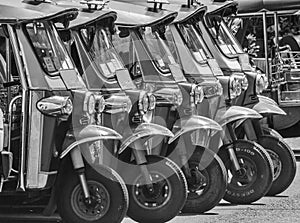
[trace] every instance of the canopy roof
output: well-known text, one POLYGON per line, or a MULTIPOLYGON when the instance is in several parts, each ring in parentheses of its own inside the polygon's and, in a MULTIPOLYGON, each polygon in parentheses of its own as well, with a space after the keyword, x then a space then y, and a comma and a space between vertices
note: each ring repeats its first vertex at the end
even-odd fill
POLYGON ((122 2, 112 1, 109 3, 109 7, 113 10, 117 12, 117 17, 116 24, 121 26, 128 27, 135 27, 152 26, 157 25, 163 23, 169 23, 173 21, 177 15, 177 12, 161 11, 158 13, 151 12, 146 10, 144 6, 133 4, 124 3, 122 2))
POLYGON ((44 20, 58 20, 64 22, 64 21, 74 19, 78 13, 78 9, 74 8, 65 8, 57 7, 53 5, 44 3, 42 4, 32 4, 25 2, 27 1, 22 2, 21 0, 0 0, 0 23, 18 23, 35 21, 44 20))
POLYGON ((256 12, 265 10, 270 11, 274 11, 293 10, 299 10, 300 8, 300 1, 298 0, 233 0, 238 3, 238 12, 241 13, 245 13, 256 12))
MULTIPOLYGON (((181 6, 186 2, 183 0, 170 0, 169 3, 171 4, 167 4, 163 5, 162 10, 160 10, 156 13, 163 13, 160 11, 167 11, 165 10, 172 12, 178 12, 177 16, 173 22, 178 23, 184 22, 195 16, 199 16, 202 17, 206 11, 206 7, 205 6, 201 6, 195 3, 194 5, 189 8, 181 6)), ((144 6, 144 11, 149 7, 153 7, 153 3, 147 3, 147 0, 116 0, 114 1, 121 2, 125 2, 131 4, 144 6)))
MULTIPOLYGON (((218 14, 223 16, 227 16, 237 12, 237 9, 238 3, 233 1, 221 1, 203 0, 198 1, 200 2, 205 6, 207 7, 207 14, 214 14, 214 15, 218 14)), ((253 0, 249 0, 247 1, 251 1, 253 0)))
POLYGON ((73 29, 91 24, 106 18, 113 18, 111 19, 116 20, 117 16, 116 12, 108 10, 88 10, 88 8, 78 2, 70 1, 63 1, 57 0, 56 3, 58 6, 66 8, 75 7, 79 9, 79 14, 77 18, 70 23, 69 28, 73 29))

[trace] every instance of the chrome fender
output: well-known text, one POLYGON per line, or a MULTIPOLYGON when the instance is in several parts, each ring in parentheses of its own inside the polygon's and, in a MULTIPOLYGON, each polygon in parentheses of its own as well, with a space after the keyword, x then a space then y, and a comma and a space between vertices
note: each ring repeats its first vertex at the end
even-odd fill
POLYGON ((272 104, 277 105, 279 105, 275 102, 276 101, 268 97, 262 95, 258 95, 259 101, 263 101, 263 102, 272 104))
POLYGON ((91 143, 100 140, 113 139, 118 140, 122 139, 122 136, 114 130, 111 129, 103 126, 91 125, 84 127, 81 131, 80 131, 74 135, 76 137, 76 141, 71 144, 61 153, 60 158, 61 159, 65 157, 70 151, 76 147, 85 143, 91 143))
POLYGON ((259 119, 263 117, 256 111, 252 109, 239 106, 232 106, 228 109, 227 109, 223 116, 222 115, 218 122, 222 127, 229 123, 242 120, 249 119, 259 119))
POLYGON ((259 102, 253 106, 253 109, 259 113, 260 114, 265 114, 282 115, 286 115, 286 112, 280 108, 276 102, 271 99, 268 98, 264 96, 260 96, 259 98, 259 102))
POLYGON ((260 114, 264 115, 264 114, 281 115, 286 115, 286 112, 281 109, 277 104, 271 104, 267 102, 267 103, 263 101, 259 101, 258 103, 254 105, 252 109, 253 109, 259 113, 260 114))
POLYGON ((123 152, 130 144, 137 140, 147 136, 148 137, 158 135, 170 137, 173 137, 174 135, 170 130, 163 126, 157 124, 149 123, 142 123, 134 130, 133 134, 124 140, 119 150, 119 154, 123 152))
POLYGON ((176 121, 173 127, 173 129, 180 129, 175 133, 174 137, 170 138, 168 143, 170 144, 173 142, 182 135, 188 132, 194 131, 198 129, 203 129, 217 131, 222 131, 222 128, 218 123, 211 119, 202 116, 198 116, 194 115, 189 117, 179 119, 176 121))

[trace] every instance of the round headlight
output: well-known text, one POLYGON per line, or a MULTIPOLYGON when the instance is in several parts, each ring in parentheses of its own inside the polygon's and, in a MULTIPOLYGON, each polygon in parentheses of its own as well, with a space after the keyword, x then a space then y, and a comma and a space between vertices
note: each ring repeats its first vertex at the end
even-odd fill
POLYGON ((152 94, 148 94, 149 100, 149 109, 152 110, 155 108, 156 103, 156 99, 154 95, 152 94))
POLYGON ((105 108, 105 100, 103 96, 101 95, 97 95, 95 96, 97 107, 97 111, 99 112, 103 112, 105 108))
POLYGON ((257 94, 261 94, 265 88, 266 86, 266 81, 264 76, 259 74, 258 74, 256 78, 256 92, 257 94))
POLYGON ((216 87, 217 89, 217 95, 220 96, 223 94, 223 88, 221 83, 219 81, 216 87))
POLYGON ((70 98, 68 98, 65 103, 64 107, 63 108, 63 113, 67 115, 70 115, 72 113, 73 109, 73 104, 70 98))
POLYGON ((229 99, 233 99, 240 95, 241 93, 241 82, 239 82, 236 78, 232 77, 230 77, 229 85, 228 90, 229 88, 229 99))
POLYGON ((194 88, 194 100, 195 104, 198 104, 202 102, 204 98, 204 92, 202 87, 198 85, 194 88))
POLYGON ((242 90, 247 90, 249 83, 248 84, 248 79, 245 75, 242 79, 241 84, 242 90))
POLYGON ((180 106, 182 104, 183 100, 183 96, 181 90, 177 91, 173 94, 173 104, 177 106, 180 106))
POLYGON ((95 108, 96 102, 94 95, 91 95, 88 101, 88 112, 89 114, 93 114, 95 112, 95 108))
POLYGON ((96 100, 94 94, 93 94, 89 92, 87 92, 85 96, 84 105, 83 110, 89 114, 91 115, 92 114, 95 112, 96 100))
POLYGON ((146 113, 148 111, 149 107, 149 102, 148 95, 145 93, 140 93, 139 104, 139 111, 142 113, 146 113))
POLYGON ((142 100, 142 108, 144 112, 147 112, 149 108, 149 99, 147 95, 145 95, 142 100))

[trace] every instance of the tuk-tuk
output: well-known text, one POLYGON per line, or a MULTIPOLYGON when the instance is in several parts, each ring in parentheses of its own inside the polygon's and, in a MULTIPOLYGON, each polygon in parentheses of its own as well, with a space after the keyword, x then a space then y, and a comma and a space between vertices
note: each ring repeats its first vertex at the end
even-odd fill
POLYGON ((114 1, 109 4, 112 9, 117 11, 118 17, 116 24, 119 32, 114 35, 114 44, 129 70, 132 77, 136 83, 138 83, 141 89, 150 89, 157 98, 157 105, 155 111, 155 123, 162 123, 174 132, 175 136, 167 142, 160 143, 157 147, 160 148, 161 153, 175 161, 181 166, 188 182, 188 200, 183 209, 191 212, 190 205, 199 212, 207 211, 216 205, 224 195, 227 183, 227 176, 222 162, 213 150, 208 149, 209 135, 213 135, 220 131, 221 127, 214 121, 196 114, 196 105, 203 100, 203 88, 194 84, 188 84, 168 48, 161 39, 152 38, 151 33, 164 28, 174 19, 174 12, 169 12, 158 14, 145 11, 143 7, 125 3, 114 1), (153 60, 154 55, 157 57, 153 60))
POLYGON ((233 75, 238 73, 247 75, 249 85, 247 89, 242 92, 241 96, 235 100, 227 101, 231 104, 243 106, 254 109, 264 117, 261 121, 254 119, 248 120, 242 125, 235 129, 238 138, 244 139, 245 137, 250 140, 257 142, 265 148, 271 156, 274 166, 274 178, 272 186, 267 195, 274 195, 282 192, 289 186, 295 177, 296 169, 296 161, 290 147, 285 143, 280 135, 274 130, 268 127, 263 127, 263 121, 279 115, 284 117, 285 112, 271 99, 260 95, 264 85, 262 80, 263 74, 257 72, 250 64, 248 55, 242 49, 240 45, 234 37, 224 21, 227 17, 232 15, 236 10, 236 3, 219 1, 214 3, 203 0, 201 2, 208 7, 205 19, 205 22, 199 23, 200 33, 202 33, 207 42, 212 53, 217 60, 222 70, 225 75, 233 75))
MULTIPOLYGON (((261 118, 261 116, 251 109, 233 106, 228 109, 225 103, 225 99, 228 100, 228 97, 235 97, 242 92, 231 88, 232 79, 223 75, 222 71, 218 69, 219 72, 214 71, 218 66, 211 56, 209 51, 205 45, 203 39, 197 33, 196 23, 202 20, 205 8, 198 5, 194 5, 188 1, 188 4, 167 4, 161 8, 157 7, 156 9, 148 5, 148 10, 154 11, 160 14, 167 10, 180 12, 177 17, 166 29, 164 33, 160 33, 161 38, 169 45, 176 61, 181 64, 185 76, 189 82, 199 84, 205 89, 204 101, 197 105, 198 115, 204 115, 211 118, 215 118, 224 128, 227 136, 223 138, 223 143, 227 146, 223 146, 219 153, 222 154, 223 161, 227 163, 227 168, 236 178, 231 183, 242 178, 242 176, 235 173, 244 168, 250 163, 243 165, 236 162, 236 169, 230 168, 230 161, 235 156, 240 156, 241 150, 237 151, 230 147, 249 148, 255 148, 254 152, 263 153, 267 159, 269 157, 262 147, 253 142, 236 140, 236 136, 234 135, 234 131, 227 131, 233 127, 232 124, 237 121, 240 123, 244 121, 248 118, 261 118), (214 89, 218 89, 218 82, 214 74, 220 79, 223 84, 225 98, 221 98, 217 91, 209 90, 213 85, 214 89), (229 150, 234 150, 229 154, 232 158, 229 159, 228 154, 229 150), (205 59, 200 60, 203 54, 205 59)), ((259 199, 270 189, 270 181, 261 182, 257 181, 248 181, 248 187, 255 188, 255 193, 250 193, 247 198, 239 199, 237 194, 235 198, 228 194, 236 194, 244 193, 243 188, 240 188, 236 191, 237 186, 232 187, 230 184, 227 190, 226 200, 236 203, 249 203, 259 199)), ((195 202, 191 198, 190 207, 187 203, 183 211, 192 210, 198 212, 208 206, 200 207, 195 205, 195 202)), ((218 150, 219 144, 215 144, 216 140, 212 140, 209 148, 218 150)), ((125 0, 125 1, 146 6, 145 2, 125 0)), ((265 164, 265 160, 261 158, 260 162, 265 164)), ((267 178, 263 180, 271 180, 271 178, 267 178)), ((263 171, 267 168, 262 168, 261 171, 263 171)), ((247 183, 243 181, 244 186, 247 183)), ((252 159, 252 157, 247 158, 252 159)))
POLYGON ((88 91, 81 77, 78 73, 53 24, 61 23, 65 26, 78 15, 78 10, 74 8, 52 10, 45 5, 41 5, 36 1, 29 1, 23 2, 15 0, 9 1, 1 0, 0 4, 1 72, 1 102, 0 133, 1 173, 0 193, 1 199, 5 198, 6 205, 14 205, 14 202, 23 203, 50 197, 44 214, 53 214, 56 205, 59 213, 65 222, 121 222, 126 213, 128 205, 128 195, 124 181, 113 169, 103 165, 95 165, 87 161, 82 154, 89 153, 89 147, 95 143, 110 140, 119 140, 123 137, 114 130, 94 124, 93 117, 101 115, 101 109, 95 110, 94 95, 88 91))
POLYGON ((299 122, 299 69, 298 64, 299 45, 297 29, 298 11, 300 8, 300 2, 295 0, 279 1, 253 1, 249 2, 241 0, 235 0, 239 5, 238 14, 230 21, 239 21, 242 25, 236 29, 236 36, 242 46, 247 49, 250 38, 252 35, 252 43, 256 45, 256 54, 252 56, 253 64, 259 69, 266 73, 268 80, 268 89, 263 93, 276 101, 279 105, 288 115, 284 117, 273 117, 272 124, 276 130, 284 130, 294 126, 299 122))
MULTIPOLYGON (((155 148, 158 143, 167 141, 167 137, 174 137, 173 133, 165 127, 151 122, 156 103, 154 95, 148 91, 137 88, 111 42, 111 37, 114 32, 114 22, 117 14, 111 10, 103 9, 104 5, 101 1, 91 2, 87 1, 80 5, 73 2, 72 6, 76 5, 80 10, 78 17, 70 23, 68 29, 61 32, 62 37, 70 34, 70 39, 65 39, 69 44, 72 57, 75 61, 90 90, 94 92, 101 92, 104 98, 105 105, 100 122, 122 133, 124 141, 116 149, 114 145, 107 147, 110 153, 114 156, 116 164, 115 168, 125 181, 129 194, 129 201, 128 216, 137 221, 141 222, 168 221, 178 214, 185 202, 187 194, 185 178, 180 168, 168 158, 160 156, 160 152, 155 148), (125 98, 132 107, 130 111, 124 111, 125 98)), ((58 6, 66 3, 57 1, 58 6)), ((169 18, 174 18, 175 13, 169 18)))
MULTIPOLYGON (((163 76, 169 76, 169 81, 172 76, 177 82, 180 87, 186 87, 186 88, 182 90, 183 94, 183 104, 175 110, 175 114, 172 114, 172 112, 168 111, 169 108, 165 106, 161 106, 160 110, 157 109, 156 112, 164 120, 168 120, 168 125, 172 128, 173 123, 171 119, 173 115, 182 118, 190 118, 189 113, 186 113, 188 106, 199 108, 197 107, 202 106, 202 100, 197 102, 196 105, 190 104, 188 102, 188 98, 191 94, 187 87, 195 85, 203 84, 201 88, 207 87, 205 81, 211 80, 209 81, 215 80, 215 87, 219 85, 212 73, 208 76, 200 78, 196 81, 192 82, 193 84, 187 82, 185 78, 182 73, 182 69, 176 61, 175 57, 170 53, 167 45, 177 45, 178 41, 182 43, 182 39, 178 37, 179 33, 173 35, 177 35, 177 39, 175 41, 171 40, 172 43, 166 41, 165 35, 170 26, 174 26, 172 21, 171 25, 163 24, 154 26, 151 31, 146 34, 142 33, 147 31, 147 28, 139 27, 133 27, 131 32, 136 32, 138 37, 140 34, 141 38, 137 37, 132 42, 134 48, 136 43, 138 40, 146 45, 137 49, 131 55, 135 54, 141 61, 138 65, 137 69, 142 71, 137 75, 140 76, 141 82, 145 82, 147 86, 147 82, 153 85, 152 89, 156 90, 155 89, 163 80, 158 78, 163 75, 156 70, 164 70, 163 76), (146 53, 141 54, 143 48, 149 49, 148 55, 151 55, 146 58, 146 53), (151 39, 151 33, 152 32, 154 37, 151 39), (176 65, 177 69, 171 69, 176 65), (152 65, 153 69, 149 70, 152 65), (146 74, 147 70, 150 73, 146 74), (156 47, 154 46, 156 41, 156 47), (163 64, 165 65, 159 68, 163 64), (163 62, 159 59, 161 58, 163 62), (157 75, 154 77, 155 73, 157 75), (170 67, 170 70, 167 68, 170 67), (161 50, 164 49, 165 51, 161 50)), ((251 202, 260 198, 267 192, 270 187, 272 180, 272 169, 270 160, 266 161, 268 154, 258 144, 257 147, 253 146, 253 143, 249 142, 251 146, 246 147, 247 148, 253 149, 253 154, 256 154, 257 156, 255 160, 258 169, 263 172, 264 177, 263 182, 252 182, 251 180, 247 181, 248 185, 256 185, 255 188, 256 193, 251 193, 251 201, 243 198, 243 201, 251 202)), ((205 203, 206 193, 196 195, 194 194, 193 181, 188 181, 189 189, 189 193, 188 200, 183 210, 183 211, 188 212, 200 212, 204 210, 208 210, 209 204, 211 208, 216 200, 212 199, 205 203)), ((247 109, 240 108, 238 109, 244 113, 240 114, 233 111, 234 107, 224 112, 220 120, 220 124, 226 128, 230 125, 235 121, 245 118, 245 110, 249 110, 247 109)), ((157 11, 151 7, 145 8, 131 5, 126 7, 130 9, 130 17, 137 20, 141 22, 142 18, 136 19, 133 15, 134 10, 136 10, 136 13, 150 15, 156 11, 155 15, 157 16, 166 13, 171 13, 166 10, 162 10, 158 5, 157 7, 157 11)), ((230 150, 230 156, 237 158, 236 157, 239 152, 243 153, 243 149, 236 152, 232 147, 236 146, 235 145, 246 148, 245 147, 245 143, 241 141, 237 141, 233 142, 228 138, 224 137, 223 139, 226 145, 227 146, 222 147, 226 154, 230 150)), ((217 152, 220 147, 219 143, 220 139, 220 136, 212 140, 216 142, 214 147, 209 147, 209 140, 207 140, 207 144, 200 144, 203 148, 201 149, 211 149, 216 152, 217 152)), ((122 24, 122 29, 126 27, 125 23, 126 24, 133 24, 134 22, 129 20, 124 19, 123 24, 121 18, 121 13, 122 12, 118 11, 119 18, 120 22, 116 21, 120 28, 122 24)), ((178 145, 181 146, 179 149, 183 149, 184 143, 183 147, 180 140, 186 140, 185 148, 189 153, 189 148, 194 148, 186 142, 190 139, 182 137, 183 138, 179 138, 178 145)), ((125 8, 126 4, 121 4, 119 0, 118 4, 114 2, 112 2, 111 6, 113 9, 117 9, 117 4, 119 8, 125 8)), ((208 139, 205 137, 213 138, 208 132, 203 131, 198 133, 201 138, 208 139)), ((190 51, 184 51, 188 53, 183 57, 192 63, 194 62, 190 55, 190 51)), ((209 94, 213 94, 210 96, 218 96, 218 92, 210 92, 210 93, 206 91, 206 95, 202 97, 209 97, 209 94)), ((184 171, 189 169, 193 170, 193 165, 186 165, 184 166, 185 170, 184 171)), ((239 165, 236 165, 237 170, 232 172, 235 173, 244 168, 239 165)), ((204 118, 203 116, 199 116, 199 111, 195 109, 192 114, 204 118)), ((185 173, 188 179, 193 179, 193 176, 189 176, 187 170, 185 173)), ((232 174, 236 177, 244 178, 245 175, 232 174)), ((259 117, 261 116, 256 112, 251 110, 252 114, 259 117)), ((118 46, 118 45, 122 48, 122 41, 119 41, 119 45, 117 42, 115 45, 118 46)), ((238 193, 243 193, 241 192, 245 187, 240 187, 238 193)), ((132 56, 131 61, 138 60, 133 58, 135 56, 132 56)), ((124 49, 121 49, 121 54, 124 54, 124 49)), ((132 75, 135 76, 137 72, 132 72, 132 75)), ((193 155, 194 154, 190 153, 192 155, 190 160, 193 160, 193 155)), ((239 187, 235 185, 234 191, 239 187)), ((142 3, 133 1, 136 4, 140 4, 142 3)), ((226 155, 226 161, 229 160, 228 156, 226 155)), ((197 12, 203 15, 203 11, 197 12)), ((134 64, 134 62, 129 62, 129 68, 130 64, 134 64)), ((190 68, 195 71, 195 67, 190 68)), ((229 135, 227 130, 227 137, 231 136, 229 135)), ((253 157, 248 157, 250 161, 253 157)), ((243 181, 244 185, 246 184, 246 181, 243 181)), ((236 203, 239 201, 231 201, 236 203)), ((179 48, 184 45, 183 43, 179 48)), ((198 147, 194 150, 197 151, 198 147)), ((173 146, 176 148, 176 144, 173 146)), ((199 164, 201 165, 201 159, 199 164)), ((226 190, 229 190, 228 186, 226 190)), ((178 16, 175 20, 177 21, 178 16)), ((244 158, 247 154, 243 156, 244 158)), ((184 163, 180 164, 184 165, 184 163)), ((138 78, 135 79, 139 80, 138 78)))

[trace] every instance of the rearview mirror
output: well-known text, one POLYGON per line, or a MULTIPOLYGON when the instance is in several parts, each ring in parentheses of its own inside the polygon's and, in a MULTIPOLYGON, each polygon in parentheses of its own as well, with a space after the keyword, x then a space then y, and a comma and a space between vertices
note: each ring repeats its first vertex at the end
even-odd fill
POLYGON ((57 117, 62 119, 65 120, 66 120, 73 110, 73 106, 72 102, 69 97, 65 96, 50 96, 52 97, 44 98, 42 99, 37 102, 37 109, 43 114, 47 116, 57 117))

